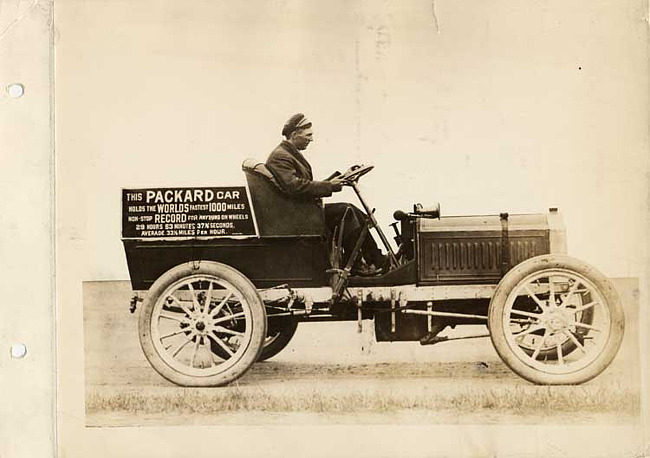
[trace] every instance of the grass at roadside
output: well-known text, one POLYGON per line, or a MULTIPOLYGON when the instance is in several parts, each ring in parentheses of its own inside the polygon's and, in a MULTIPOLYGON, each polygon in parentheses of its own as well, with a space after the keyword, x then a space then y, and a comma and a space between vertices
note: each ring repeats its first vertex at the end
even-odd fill
POLYGON ((151 393, 132 391, 121 391, 114 393, 92 392, 88 395, 86 407, 88 414, 107 412, 121 412, 133 414, 185 414, 214 415, 237 412, 298 412, 344 414, 351 413, 388 413, 409 410, 454 410, 460 414, 483 410, 520 415, 543 415, 578 412, 589 413, 601 413, 614 412, 620 415, 638 415, 640 401, 638 392, 620 387, 545 387, 523 386, 485 389, 467 389, 451 393, 429 394, 391 394, 368 391, 352 391, 344 393, 301 392, 297 393, 269 393, 262 389, 254 390, 231 387, 214 390, 181 389, 166 393, 151 393))

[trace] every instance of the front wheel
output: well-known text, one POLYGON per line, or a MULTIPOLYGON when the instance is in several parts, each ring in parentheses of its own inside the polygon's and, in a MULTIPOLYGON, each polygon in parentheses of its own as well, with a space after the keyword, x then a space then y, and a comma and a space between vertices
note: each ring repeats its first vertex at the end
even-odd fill
POLYGON ((573 258, 559 255, 543 255, 528 260, 516 266, 503 277, 496 290, 489 307, 488 320, 491 339, 499 356, 514 372, 533 383, 553 385, 566 384, 579 384, 591 379, 606 369, 615 356, 621 344, 624 332, 624 315, 618 294, 609 280, 594 268, 573 258))
POLYGON ((143 305, 139 320, 139 333, 141 345, 145 355, 155 370, 168 380, 182 386, 219 386, 227 384, 242 376, 259 357, 266 333, 266 312, 262 301, 253 284, 241 273, 229 266, 214 262, 203 261, 176 266, 162 275, 152 286, 143 305), (214 351, 215 347, 221 349, 218 353, 214 351))

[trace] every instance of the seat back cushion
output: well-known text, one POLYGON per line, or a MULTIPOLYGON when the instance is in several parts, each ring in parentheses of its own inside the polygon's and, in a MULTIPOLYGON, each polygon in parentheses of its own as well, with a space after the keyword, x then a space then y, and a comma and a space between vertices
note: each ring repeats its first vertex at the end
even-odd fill
POLYGON ((276 236, 323 236, 327 233, 324 221, 324 214, 322 206, 317 200, 301 200, 284 193, 275 179, 263 163, 259 163, 252 160, 245 160, 242 167, 245 173, 260 234, 261 237, 276 236))

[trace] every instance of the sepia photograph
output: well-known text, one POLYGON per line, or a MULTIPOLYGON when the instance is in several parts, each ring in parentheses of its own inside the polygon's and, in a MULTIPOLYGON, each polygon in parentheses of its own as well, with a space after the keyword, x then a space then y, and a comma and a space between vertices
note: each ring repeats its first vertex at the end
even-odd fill
POLYGON ((206 456, 218 452, 232 456, 637 457, 647 456, 648 238, 649 207, 647 1, 536 2, 523 5, 511 1, 315 2, 284 0, 265 2, 95 1, 61 0, 55 6, 57 409, 59 451, 62 456, 206 456))

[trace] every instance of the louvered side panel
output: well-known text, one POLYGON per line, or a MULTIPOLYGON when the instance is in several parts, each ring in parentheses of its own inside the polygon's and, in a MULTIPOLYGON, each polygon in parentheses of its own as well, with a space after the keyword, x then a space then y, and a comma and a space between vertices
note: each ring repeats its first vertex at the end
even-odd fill
POLYGON ((513 266, 522 262, 532 257, 549 253, 548 244, 545 240, 541 238, 519 237, 513 237, 515 238, 510 240, 510 259, 513 266))
MULTIPOLYGON (((419 268, 419 283, 424 284, 456 284, 497 283, 502 276, 502 232, 491 232, 475 232, 467 234, 459 233, 424 233, 419 235, 418 244, 419 268)), ((548 233, 544 231, 527 231, 523 233, 508 233, 510 267, 530 258, 542 254, 548 253, 548 233)))

